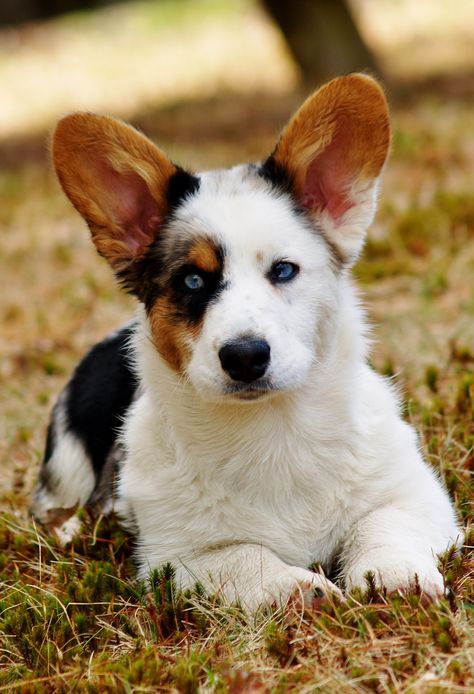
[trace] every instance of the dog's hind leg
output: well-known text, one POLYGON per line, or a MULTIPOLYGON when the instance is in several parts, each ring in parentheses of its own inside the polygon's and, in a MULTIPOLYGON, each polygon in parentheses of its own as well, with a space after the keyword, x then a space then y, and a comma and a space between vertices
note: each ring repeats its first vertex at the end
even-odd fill
POLYGON ((86 451, 84 445, 76 435, 68 430, 67 419, 68 387, 60 395, 53 410, 48 429, 45 453, 30 511, 40 522, 54 532, 62 543, 70 541, 79 527, 78 521, 74 514, 78 507, 84 505, 92 494, 96 484, 96 477, 91 460, 86 451))
POLYGON ((31 507, 34 516, 56 534, 62 543, 69 541, 78 529, 79 523, 75 515, 76 508, 89 503, 106 511, 110 511, 114 473, 120 456, 120 446, 117 440, 123 418, 135 394, 137 382, 128 358, 128 343, 134 327, 127 325, 92 348, 79 364, 70 381, 60 395, 53 411, 48 429, 45 453, 31 507))

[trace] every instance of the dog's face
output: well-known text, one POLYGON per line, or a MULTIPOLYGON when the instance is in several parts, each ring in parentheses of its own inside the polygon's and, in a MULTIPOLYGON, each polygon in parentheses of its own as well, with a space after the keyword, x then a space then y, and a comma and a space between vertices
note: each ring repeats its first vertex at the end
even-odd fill
POLYGON ((355 75, 332 81, 309 98, 286 127, 272 155, 263 164, 192 175, 175 166, 153 144, 130 127, 112 119, 88 114, 75 114, 60 121, 54 137, 53 154, 58 176, 68 196, 89 224, 96 247, 110 263, 123 286, 145 305, 154 346, 172 369, 188 378, 202 397, 250 401, 299 386, 321 358, 321 334, 337 308, 337 286, 339 275, 357 256, 375 210, 376 183, 389 149, 389 126, 385 99, 376 82, 364 76, 355 75))
POLYGON ((297 212, 288 196, 278 191, 252 167, 239 167, 233 170, 201 175, 199 193, 189 197, 175 212, 161 243, 173 257, 176 239, 180 239, 185 252, 165 263, 164 292, 150 307, 149 316, 157 344, 174 329, 182 340, 173 340, 169 361, 173 362, 175 357, 199 393, 205 397, 225 396, 247 401, 270 393, 295 387, 303 381, 317 355, 315 351, 318 320, 323 316, 330 301, 336 263, 323 237, 314 232, 303 214, 297 212))

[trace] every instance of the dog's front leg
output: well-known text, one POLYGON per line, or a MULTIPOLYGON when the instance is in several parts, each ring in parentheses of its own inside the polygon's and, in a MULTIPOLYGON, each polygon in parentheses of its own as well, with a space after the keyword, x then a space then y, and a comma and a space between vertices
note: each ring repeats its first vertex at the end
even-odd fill
POLYGON ((198 582, 202 584, 207 592, 220 594, 226 603, 239 603, 247 612, 253 612, 261 605, 284 605, 291 599, 304 606, 311 606, 313 599, 318 593, 328 597, 332 594, 339 599, 343 599, 341 591, 322 575, 301 567, 286 564, 267 548, 256 544, 231 542, 223 547, 208 548, 191 556, 188 560, 181 560, 176 567, 176 579, 178 587, 182 589, 191 588, 198 582))
POLYGON ((357 588, 367 588, 366 577, 369 572, 373 573, 377 586, 386 588, 389 592, 412 590, 418 586, 424 594, 436 599, 444 593, 443 578, 437 567, 437 554, 447 549, 451 543, 459 543, 462 536, 454 520, 450 521, 450 510, 446 513, 444 522, 434 514, 424 513, 422 509, 408 508, 401 509, 394 506, 385 506, 374 510, 354 525, 346 539, 341 557, 342 571, 347 589, 357 588))

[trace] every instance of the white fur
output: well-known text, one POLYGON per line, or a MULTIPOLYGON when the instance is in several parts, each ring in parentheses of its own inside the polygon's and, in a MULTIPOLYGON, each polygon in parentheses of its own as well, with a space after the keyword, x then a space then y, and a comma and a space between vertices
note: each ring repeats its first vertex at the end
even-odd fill
MULTIPOLYGON (((396 393, 390 383, 367 367, 364 317, 345 270, 336 269, 324 239, 294 212, 286 196, 271 193, 240 169, 204 175, 200 192, 180 208, 174 224, 214 238, 225 246, 225 287, 217 301, 208 307, 200 335, 190 343, 191 355, 184 377, 174 373, 153 347, 147 317, 141 309, 134 347, 143 393, 131 408, 123 433, 126 456, 118 483, 121 513, 133 519, 138 527, 140 576, 168 561, 176 565, 178 586, 185 589, 198 580, 209 590, 218 590, 230 601, 239 600, 251 611, 264 602, 283 602, 300 590, 306 603, 321 578, 307 569, 315 560, 327 568, 339 556, 346 587, 364 586, 364 576, 370 569, 389 590, 409 587, 417 575, 421 587, 434 597, 444 591, 435 556, 462 538, 450 500, 436 475, 422 459, 415 431, 401 419, 396 393), (230 380, 219 365, 218 350, 227 340, 250 334, 266 339, 271 347, 269 378, 274 391, 248 403, 225 392, 230 380), (265 275, 272 263, 282 258, 300 265, 300 274, 288 284, 273 287, 265 275)), ((360 246, 370 216, 353 208, 351 235, 360 246)), ((325 590, 338 590, 323 579, 325 590)), ((368 195, 375 201, 375 184, 368 195)))

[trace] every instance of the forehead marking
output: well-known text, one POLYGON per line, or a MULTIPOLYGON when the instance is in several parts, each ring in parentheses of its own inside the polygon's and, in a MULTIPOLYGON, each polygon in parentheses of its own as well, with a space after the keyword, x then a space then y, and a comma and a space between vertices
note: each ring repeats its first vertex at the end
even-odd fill
POLYGON ((200 269, 209 272, 216 272, 222 270, 222 263, 217 251, 215 244, 207 238, 202 237, 197 239, 191 246, 187 257, 188 263, 195 265, 200 269))

